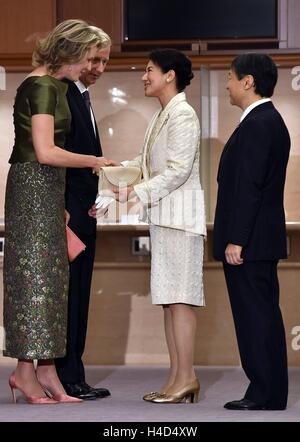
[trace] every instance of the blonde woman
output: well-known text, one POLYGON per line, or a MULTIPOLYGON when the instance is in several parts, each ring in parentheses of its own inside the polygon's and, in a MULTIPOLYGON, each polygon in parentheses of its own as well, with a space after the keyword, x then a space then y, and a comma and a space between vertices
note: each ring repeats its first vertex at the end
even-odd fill
POLYGON ((65 167, 97 169, 110 163, 106 158, 72 153, 64 150, 64 140, 70 126, 70 114, 66 98, 67 85, 61 81, 63 77, 76 82, 83 70, 91 68, 91 61, 104 42, 102 30, 79 20, 67 20, 60 24, 38 43, 33 55, 34 70, 26 77, 17 90, 14 107, 15 142, 10 160, 11 166, 7 180, 5 207, 5 229, 6 239, 4 261, 4 324, 6 336, 6 348, 3 355, 18 359, 17 367, 10 377, 9 382, 15 402, 15 389, 21 390, 28 404, 54 404, 60 402, 82 402, 77 398, 68 396, 58 378, 53 360, 66 354, 68 271, 64 214, 65 167), (35 370, 34 359, 38 364, 35 370))
POLYGON ((151 52, 144 76, 142 77, 146 97, 155 97, 159 100, 161 108, 154 116, 147 129, 142 155, 134 160, 124 162, 124 166, 139 166, 143 169, 144 182, 135 186, 123 189, 117 195, 117 199, 122 202, 136 195, 148 209, 152 252, 151 271, 151 287, 152 303, 163 306, 166 343, 169 351, 170 369, 165 383, 155 392, 144 396, 144 400, 158 403, 197 402, 200 386, 193 367, 195 334, 196 330, 196 317, 193 306, 204 306, 202 275, 203 255, 203 238, 206 232, 203 193, 200 182, 199 171, 199 153, 200 131, 199 122, 195 111, 187 102, 184 90, 193 77, 190 60, 181 52, 171 49, 162 49, 151 52))

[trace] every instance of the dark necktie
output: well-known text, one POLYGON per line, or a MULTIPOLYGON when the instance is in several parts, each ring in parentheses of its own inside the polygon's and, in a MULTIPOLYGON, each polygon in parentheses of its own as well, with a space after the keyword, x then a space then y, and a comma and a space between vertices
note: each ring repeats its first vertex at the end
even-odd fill
POLYGON ((91 109, 90 111, 91 108, 91 104, 90 97, 88 90, 87 90, 82 93, 82 94, 86 108, 87 108, 87 109, 90 116, 91 109))

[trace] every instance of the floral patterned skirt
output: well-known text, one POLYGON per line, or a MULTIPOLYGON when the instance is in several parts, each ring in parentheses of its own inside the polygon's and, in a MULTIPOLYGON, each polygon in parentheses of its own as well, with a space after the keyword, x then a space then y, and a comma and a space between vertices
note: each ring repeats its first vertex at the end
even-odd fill
POLYGON ((66 349, 68 283, 68 265, 64 217, 65 169, 52 167, 33 162, 12 164, 7 179, 5 207, 4 289, 4 314, 5 348, 3 355, 21 359, 50 359, 64 356, 66 349))

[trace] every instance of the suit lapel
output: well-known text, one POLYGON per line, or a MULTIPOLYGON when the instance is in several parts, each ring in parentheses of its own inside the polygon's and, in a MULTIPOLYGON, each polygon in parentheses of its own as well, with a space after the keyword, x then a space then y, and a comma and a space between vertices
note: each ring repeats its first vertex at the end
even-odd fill
POLYGON ((153 146, 161 131, 164 126, 168 122, 170 115, 170 111, 176 103, 172 106, 168 106, 163 110, 156 113, 150 125, 149 130, 145 139, 144 158, 144 164, 146 168, 150 165, 147 164, 147 158, 149 158, 153 146))
POLYGON ((240 127, 240 124, 239 124, 232 133, 230 137, 224 147, 222 152, 222 156, 224 154, 230 145, 233 137, 236 133, 240 127))
POLYGON ((235 136, 240 127, 240 123, 235 129, 228 140, 224 147, 220 158, 218 170, 217 177, 217 181, 219 180, 219 176, 222 165, 222 163, 224 159, 224 157, 232 142, 233 137, 235 136))
POLYGON ((143 151, 143 169, 145 170, 145 174, 149 174, 150 170, 149 162, 152 148, 162 129, 169 119, 171 110, 179 103, 186 100, 185 92, 181 92, 171 99, 165 108, 160 110, 156 112, 152 120, 149 125, 145 138, 144 146, 143 151))
POLYGON ((143 159, 142 163, 143 163, 144 174, 147 173, 148 175, 147 164, 147 158, 150 147, 150 138, 155 125, 155 123, 157 119, 160 112, 161 111, 157 111, 154 115, 150 123, 145 136, 143 151, 143 159))
POLYGON ((93 139, 95 139, 95 133, 93 125, 91 118, 91 116, 88 111, 85 104, 82 96, 79 90, 77 91, 79 92, 78 99, 78 105, 80 108, 81 113, 86 124, 88 128, 88 130, 91 136, 93 136, 93 139))
POLYGON ((185 93, 182 92, 173 97, 167 105, 162 111, 157 113, 157 117, 153 123, 152 128, 153 129, 157 119, 159 119, 159 121, 155 127, 155 132, 153 141, 151 144, 153 145, 156 139, 160 133, 164 125, 168 122, 170 115, 170 113, 174 107, 175 107, 180 103, 185 100, 185 93))
POLYGON ((103 156, 99 133, 97 125, 96 120, 94 113, 93 113, 95 121, 95 128, 96 134, 95 132, 96 147, 99 146, 99 149, 97 149, 98 151, 97 150, 97 155, 103 156))
POLYGON ((72 91, 72 94, 76 102, 76 104, 79 110, 85 124, 86 124, 87 130, 90 136, 94 143, 96 137, 90 114, 89 114, 80 91, 74 82, 70 81, 66 81, 72 91))
POLYGON ((274 109, 274 104, 270 101, 260 104, 252 109, 240 123, 231 135, 229 139, 223 149, 220 160, 219 165, 217 177, 217 181, 219 178, 220 171, 224 157, 229 148, 232 143, 232 139, 236 134, 238 130, 244 123, 249 117, 253 117, 257 112, 257 114, 263 112, 268 109, 274 109))

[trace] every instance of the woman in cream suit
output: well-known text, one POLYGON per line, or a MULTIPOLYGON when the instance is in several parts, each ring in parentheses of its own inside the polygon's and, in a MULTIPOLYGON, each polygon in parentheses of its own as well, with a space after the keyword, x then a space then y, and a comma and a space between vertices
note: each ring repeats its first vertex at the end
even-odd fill
POLYGON ((143 79, 146 97, 157 97, 162 107, 154 116, 147 130, 142 154, 134 160, 123 162, 125 166, 142 166, 144 181, 138 185, 120 190, 117 199, 122 202, 134 196, 138 197, 147 208, 150 227, 152 253, 151 276, 151 292, 153 304, 162 305, 164 312, 165 335, 170 357, 170 370, 166 382, 158 391, 144 396, 144 400, 158 403, 197 402, 200 386, 193 367, 193 358, 196 327, 196 316, 192 306, 204 306, 202 273, 203 259, 203 240, 206 233, 203 192, 201 187, 199 173, 199 153, 200 131, 199 122, 195 111, 187 102, 183 91, 193 77, 190 60, 181 52, 171 49, 154 50, 150 55, 143 79))

